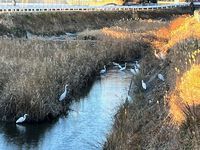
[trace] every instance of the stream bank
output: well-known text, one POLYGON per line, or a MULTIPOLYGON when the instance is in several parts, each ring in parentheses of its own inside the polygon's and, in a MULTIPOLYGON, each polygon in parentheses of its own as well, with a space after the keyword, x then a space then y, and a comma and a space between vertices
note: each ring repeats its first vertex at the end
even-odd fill
POLYGON ((113 149, 120 150, 124 149, 128 150, 137 149, 199 149, 200 145, 199 138, 200 129, 199 122, 200 121, 199 114, 199 99, 200 101, 199 95, 200 91, 198 87, 200 79, 199 77, 200 71, 200 46, 199 48, 200 40, 200 26, 195 17, 189 16, 183 16, 176 19, 164 28, 158 28, 154 33, 153 31, 152 39, 147 39, 151 44, 149 51, 139 62, 141 66, 141 74, 133 77, 133 83, 131 88, 133 100, 132 102, 126 103, 121 107, 115 118, 115 123, 113 127, 113 130, 108 137, 108 139, 104 146, 104 149, 113 149), (147 86, 147 91, 142 88, 141 80, 144 80, 147 86), (164 77, 164 82, 158 79, 158 75, 160 72, 164 77), (156 54, 163 54, 163 59, 159 59, 156 54))

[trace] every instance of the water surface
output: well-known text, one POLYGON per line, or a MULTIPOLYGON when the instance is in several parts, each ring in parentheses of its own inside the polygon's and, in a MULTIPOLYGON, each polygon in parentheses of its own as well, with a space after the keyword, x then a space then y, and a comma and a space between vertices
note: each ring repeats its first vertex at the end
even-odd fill
POLYGON ((114 115, 119 108, 120 104, 124 103, 124 100, 127 95, 128 88, 130 83, 131 77, 132 76, 129 71, 121 72, 114 69, 109 71, 107 74, 100 77, 96 80, 89 92, 85 97, 77 101, 72 103, 70 107, 73 111, 69 112, 68 116, 60 118, 59 120, 54 123, 49 123, 29 125, 24 125, 26 126, 12 124, 0 123, 0 150, 28 149, 32 149, 53 150, 57 149, 60 150, 85 150, 102 149, 103 143, 105 142, 107 134, 111 131, 114 119, 113 120, 114 115))

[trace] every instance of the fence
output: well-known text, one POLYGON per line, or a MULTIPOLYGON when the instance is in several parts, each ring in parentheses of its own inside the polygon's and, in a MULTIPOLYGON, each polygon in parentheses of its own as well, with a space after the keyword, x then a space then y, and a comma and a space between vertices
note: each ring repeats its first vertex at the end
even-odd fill
POLYGON ((166 9, 180 7, 187 7, 191 4, 189 3, 182 3, 163 5, 155 5, 157 4, 151 5, 142 6, 144 5, 123 6, 73 6, 65 4, 39 3, 17 3, 15 6, 11 4, 5 3, 7 4, 0 4, 0 12, 37 12, 56 11, 132 11, 149 10, 162 9, 166 9))

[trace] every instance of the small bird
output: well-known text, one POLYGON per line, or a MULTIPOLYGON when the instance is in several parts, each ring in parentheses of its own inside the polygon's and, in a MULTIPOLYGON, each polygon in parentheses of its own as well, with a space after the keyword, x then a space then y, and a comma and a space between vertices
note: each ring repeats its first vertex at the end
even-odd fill
POLYGON ((125 66, 120 69, 120 71, 124 71, 126 68, 127 63, 125 63, 125 66))
POLYGON ((16 124, 22 123, 27 119, 25 118, 29 115, 28 114, 24 114, 24 116, 19 118, 16 122, 16 124))
POLYGON ((104 70, 103 68, 100 72, 100 74, 102 74, 106 73, 106 66, 104 64, 104 70))
POLYGON ((165 81, 165 80, 162 74, 158 74, 158 78, 163 81, 165 81))
POLYGON ((136 64, 135 64, 138 69, 142 68, 141 67, 139 63, 137 62, 139 61, 135 61, 136 64))
POLYGON ((146 84, 142 79, 142 86, 145 91, 147 87, 146 88, 146 84))
POLYGON ((67 90, 68 84, 66 84, 65 87, 65 89, 62 95, 60 96, 59 101, 63 101, 65 98, 67 94, 67 90))

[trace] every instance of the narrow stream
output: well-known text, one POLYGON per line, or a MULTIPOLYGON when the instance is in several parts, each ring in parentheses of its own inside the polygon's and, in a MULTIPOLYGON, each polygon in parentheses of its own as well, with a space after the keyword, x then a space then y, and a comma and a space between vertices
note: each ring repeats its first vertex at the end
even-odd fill
POLYGON ((114 120, 114 115, 117 111, 127 95, 128 89, 131 79, 132 75, 129 71, 121 72, 115 69, 110 69, 108 73, 102 76, 96 80, 89 92, 86 96, 78 101, 74 102, 70 108, 74 111, 70 111, 67 117, 60 118, 57 122, 53 123, 49 123, 29 125, 24 126, 20 125, 0 123, 0 150, 30 149, 55 150, 55 149, 62 150, 85 150, 102 149, 103 144, 112 127, 114 120))

